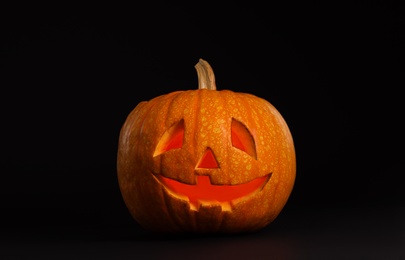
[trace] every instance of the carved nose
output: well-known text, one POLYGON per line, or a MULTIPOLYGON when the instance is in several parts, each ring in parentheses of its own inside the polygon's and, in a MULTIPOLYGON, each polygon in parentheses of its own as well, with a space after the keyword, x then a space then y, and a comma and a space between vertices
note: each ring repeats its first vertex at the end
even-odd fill
POLYGON ((219 168, 218 162, 217 161, 212 150, 209 148, 207 148, 207 149, 201 158, 198 164, 197 163, 197 168, 219 168))

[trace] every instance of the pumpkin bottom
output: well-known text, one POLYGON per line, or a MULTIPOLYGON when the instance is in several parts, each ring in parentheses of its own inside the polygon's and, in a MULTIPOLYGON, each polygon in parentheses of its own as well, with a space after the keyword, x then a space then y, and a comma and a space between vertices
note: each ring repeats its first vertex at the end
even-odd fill
MULTIPOLYGON (((133 218, 145 229, 153 232, 164 233, 241 233, 256 231, 266 226, 274 220, 280 212, 287 198, 283 196, 274 196, 274 193, 278 193, 279 186, 273 181, 269 181, 275 178, 274 174, 269 174, 251 181, 252 191, 241 197, 237 196, 228 201, 218 198, 213 195, 200 197, 188 195, 183 192, 175 191, 163 183, 161 176, 150 173, 139 179, 126 179, 123 175, 119 175, 121 191, 125 202, 133 218)), ((198 183, 202 186, 209 186, 213 190, 222 188, 227 189, 233 186, 236 190, 238 186, 244 187, 247 183, 238 185, 212 185, 206 175, 206 179, 200 178, 198 183)), ((199 185, 187 185, 189 189, 195 188, 198 190, 199 185)), ((177 181, 170 179, 175 185, 177 181)))

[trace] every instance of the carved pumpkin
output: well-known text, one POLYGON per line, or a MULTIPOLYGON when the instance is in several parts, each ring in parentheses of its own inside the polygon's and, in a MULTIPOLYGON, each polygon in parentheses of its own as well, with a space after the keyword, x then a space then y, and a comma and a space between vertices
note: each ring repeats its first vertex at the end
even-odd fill
POLYGON ((287 124, 275 107, 265 100, 250 94, 233 92, 229 90, 216 90, 215 79, 212 69, 206 61, 200 59, 196 66, 199 86, 199 90, 178 91, 156 97, 152 100, 139 103, 128 116, 121 130, 118 149, 117 170, 120 189, 124 200, 129 211, 137 222, 147 230, 162 232, 218 232, 229 233, 254 231, 265 227, 277 217, 286 203, 293 188, 296 170, 295 155, 293 140, 287 124))

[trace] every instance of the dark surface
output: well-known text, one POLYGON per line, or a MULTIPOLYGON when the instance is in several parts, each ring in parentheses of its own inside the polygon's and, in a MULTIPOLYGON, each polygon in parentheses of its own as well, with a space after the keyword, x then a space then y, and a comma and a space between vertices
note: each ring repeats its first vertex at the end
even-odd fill
POLYGON ((305 2, 260 5, 249 0, 249 4, 218 4, 207 2, 201 5, 154 2, 148 5, 45 5, 3 6, 0 18, 1 111, 0 240, 0 259, 134 259, 140 256, 171 256, 182 259, 230 258, 281 259, 400 259, 405 257, 404 190, 403 116, 402 93, 405 63, 405 10, 403 4, 352 1, 348 4, 305 2), (297 154, 297 178, 293 192, 283 212, 271 225, 257 233, 233 236, 159 236, 146 233, 132 220, 121 198, 116 177, 116 154, 119 131, 128 113, 141 101, 174 91, 197 88, 197 76, 194 66, 200 57, 207 60, 214 69, 218 89, 248 92, 266 99, 276 106, 286 120, 293 135, 297 154))
MULTIPOLYGON (((401 259, 405 256, 404 241, 405 226, 403 221, 405 214, 403 207, 375 207, 371 208, 337 208, 325 210, 313 209, 305 209, 297 211, 285 210, 278 219, 266 228, 258 232, 250 234, 228 235, 189 235, 165 236, 148 233, 129 223, 123 224, 97 224, 64 226, 48 225, 25 229, 20 228, 9 230, 2 235, 0 257, 6 259, 153 259, 166 257, 170 259, 221 259, 225 258, 242 259, 252 258, 257 259, 401 259)), ((121 217, 121 221, 128 221, 125 217, 121 217)))

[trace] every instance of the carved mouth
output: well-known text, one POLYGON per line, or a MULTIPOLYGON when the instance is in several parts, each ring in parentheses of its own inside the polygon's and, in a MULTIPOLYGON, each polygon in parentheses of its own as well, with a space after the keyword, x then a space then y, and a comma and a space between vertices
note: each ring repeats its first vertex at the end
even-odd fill
POLYGON ((234 185, 217 185, 211 184, 209 176, 196 176, 196 184, 192 185, 183 183, 173 179, 168 178, 155 173, 154 177, 174 196, 181 199, 188 199, 192 210, 198 211, 200 204, 221 204, 222 210, 229 211, 231 210, 231 203, 234 204, 239 200, 261 190, 269 180, 272 174, 270 174, 257 178, 245 183, 234 185))

